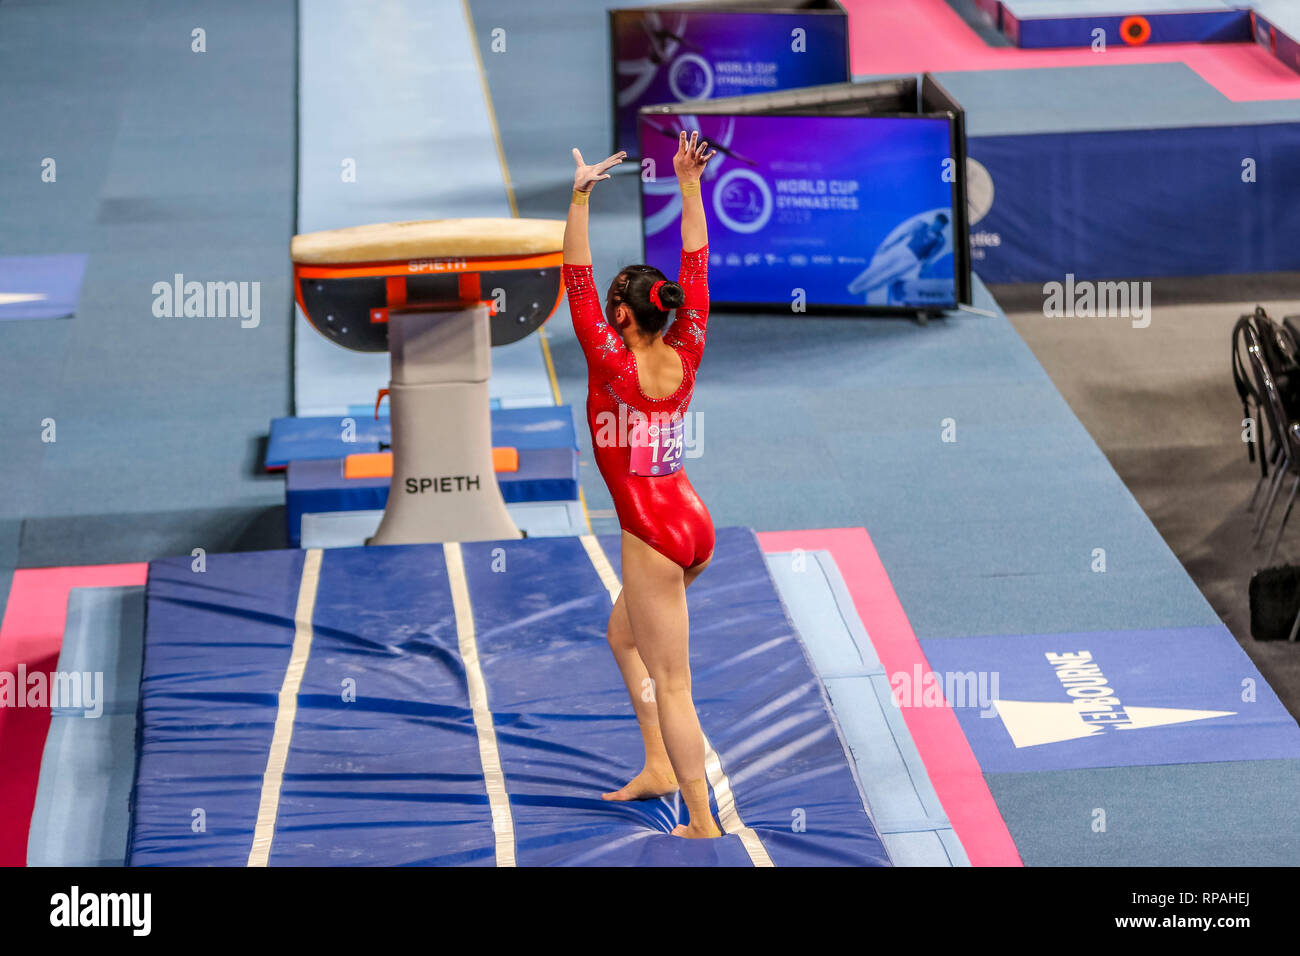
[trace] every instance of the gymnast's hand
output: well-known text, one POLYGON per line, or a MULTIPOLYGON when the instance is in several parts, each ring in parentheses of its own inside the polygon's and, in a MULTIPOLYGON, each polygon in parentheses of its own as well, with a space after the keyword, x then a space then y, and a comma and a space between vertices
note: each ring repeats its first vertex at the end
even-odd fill
POLYGON ((673 159, 674 170, 679 182, 698 181, 701 177, 708 162, 716 154, 716 150, 708 151, 708 143, 699 141, 699 131, 692 132, 688 141, 686 131, 682 130, 679 134, 678 150, 673 159))
POLYGON ((578 149, 574 148, 572 153, 577 165, 574 180, 574 189, 581 192, 590 192, 596 182, 610 178, 606 170, 621 163, 627 154, 623 151, 618 152, 599 163, 594 165, 587 165, 578 149))

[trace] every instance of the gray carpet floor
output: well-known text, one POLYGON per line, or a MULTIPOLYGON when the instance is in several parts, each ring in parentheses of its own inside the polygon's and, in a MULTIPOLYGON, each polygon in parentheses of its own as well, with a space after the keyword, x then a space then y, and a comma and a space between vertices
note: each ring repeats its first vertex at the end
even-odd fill
MULTIPOLYGON (((1267 548, 1283 507, 1277 506, 1262 548, 1252 549, 1254 514, 1245 510, 1259 475, 1258 466, 1249 464, 1241 436, 1241 408, 1230 372, 1230 337, 1236 319, 1260 303, 1275 318, 1300 313, 1300 274, 1161 280, 1152 284, 1153 317, 1149 328, 1136 329, 1125 319, 1044 318, 1041 286, 999 286, 991 289, 1013 323, 1190 575, 1294 716, 1300 716, 1300 644, 1257 641, 1251 638, 1248 587, 1251 574, 1265 564, 1267 548)), ((1289 523, 1273 564, 1300 563, 1300 516, 1289 523)))
POLYGON ((283 546, 283 479, 261 470, 262 443, 270 418, 290 413, 292 304, 287 251, 294 231, 296 18, 293 0, 204 0, 180 6, 146 0, 0 4, 0 211, 0 255, 87 253, 89 258, 78 311, 72 319, 0 322, 0 490, 0 608, 14 568, 137 561, 204 548, 209 552, 283 546), (160 318, 153 314, 153 285, 181 273, 187 280, 259 283, 261 324, 246 328, 231 318, 160 318), (189 34, 199 24, 207 31, 207 52, 193 52, 189 34), (40 423, 48 417, 57 423, 57 442, 42 443, 40 423), (41 181, 42 157, 57 160, 57 181, 41 181))

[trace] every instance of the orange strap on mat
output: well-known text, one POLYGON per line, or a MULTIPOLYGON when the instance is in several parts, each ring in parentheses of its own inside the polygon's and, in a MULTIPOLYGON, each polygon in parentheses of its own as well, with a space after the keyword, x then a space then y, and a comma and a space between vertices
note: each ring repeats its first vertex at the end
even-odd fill
MULTIPOLYGON (((393 473, 393 461, 391 451, 377 453, 360 453, 348 455, 344 460, 344 479, 354 479, 391 478, 393 473)), ((517 472, 519 468, 519 455, 516 447, 503 447, 493 448, 493 464, 495 473, 517 472)))
POLYGON ((494 471, 498 473, 505 472, 517 472, 519 468, 519 456, 517 448, 511 447, 493 447, 493 459, 494 471))
POLYGON ((381 452, 379 453, 360 453, 347 455, 344 461, 344 479, 391 478, 393 471, 392 452, 381 452))

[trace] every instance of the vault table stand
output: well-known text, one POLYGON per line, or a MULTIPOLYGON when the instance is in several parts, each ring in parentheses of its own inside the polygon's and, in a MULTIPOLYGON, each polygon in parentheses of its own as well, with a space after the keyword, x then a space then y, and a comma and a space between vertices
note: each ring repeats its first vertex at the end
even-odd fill
POLYGON ((390 385, 389 390, 393 475, 385 512, 376 534, 366 543, 379 545, 522 538, 522 534, 509 516, 495 475, 492 451, 489 389, 491 336, 488 305, 457 305, 406 312, 394 311, 389 316, 390 385))

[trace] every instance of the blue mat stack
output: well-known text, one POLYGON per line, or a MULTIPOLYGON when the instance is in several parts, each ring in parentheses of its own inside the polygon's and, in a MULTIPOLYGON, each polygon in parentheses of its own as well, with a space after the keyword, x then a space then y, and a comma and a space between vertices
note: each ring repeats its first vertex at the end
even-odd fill
MULTIPOLYGON (((305 614, 311 634, 274 820, 269 865, 374 864, 492 864, 499 861, 505 823, 494 828, 470 693, 470 673, 481 668, 509 806, 508 835, 518 865, 889 865, 823 690, 785 613, 751 531, 735 528, 720 531, 715 570, 690 591, 693 628, 692 669, 707 693, 696 699, 701 721, 727 775, 739 819, 757 839, 757 849, 734 834, 715 841, 685 841, 668 835, 680 812, 668 799, 616 805, 600 799, 640 769, 640 739, 622 682, 605 643, 609 596, 584 542, 576 538, 515 541, 443 546, 212 555, 201 575, 184 559, 151 564, 140 711, 142 719, 129 862, 134 865, 245 865, 260 812, 266 820, 264 776, 277 723, 288 712, 280 696, 297 629, 301 646, 305 614), (307 568, 319 558, 314 603, 295 602, 307 568), (462 653, 471 626, 477 665, 462 653), (455 593, 466 593, 470 619, 453 604, 455 593)), ((617 538, 599 540, 617 569, 617 538)))
MULTIPOLYGON (((327 416, 273 420, 265 461, 267 469, 287 468, 286 495, 289 546, 298 548, 303 538, 304 516, 367 513, 363 523, 371 532, 386 503, 390 484, 389 478, 346 478, 343 465, 347 455, 378 452, 387 449, 391 436, 388 418, 327 416)), ((579 498, 577 437, 572 409, 565 405, 492 410, 492 440, 494 447, 513 447, 519 451, 519 470, 498 474, 498 481, 507 505, 544 502, 577 503, 579 498)), ((582 530, 580 512, 569 508, 561 520, 562 530, 574 533, 582 530)), ((516 522, 529 531, 529 514, 526 510, 516 514, 516 522)), ((361 544, 365 533, 347 543, 361 544)))

